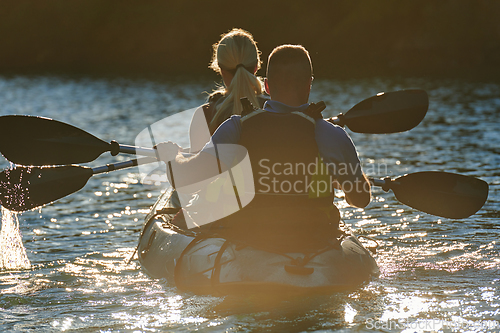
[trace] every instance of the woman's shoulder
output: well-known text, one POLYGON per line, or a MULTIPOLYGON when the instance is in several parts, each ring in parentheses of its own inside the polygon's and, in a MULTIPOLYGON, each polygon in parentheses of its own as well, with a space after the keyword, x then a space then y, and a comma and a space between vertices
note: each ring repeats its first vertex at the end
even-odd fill
POLYGON ((215 106, 219 103, 223 101, 224 97, 224 93, 221 91, 217 91, 209 95, 207 102, 204 104, 202 106, 206 119, 207 123, 211 122, 216 112, 216 110, 215 106))
POLYGON ((218 90, 209 95, 207 102, 207 104, 215 104, 221 100, 225 95, 223 91, 218 90))

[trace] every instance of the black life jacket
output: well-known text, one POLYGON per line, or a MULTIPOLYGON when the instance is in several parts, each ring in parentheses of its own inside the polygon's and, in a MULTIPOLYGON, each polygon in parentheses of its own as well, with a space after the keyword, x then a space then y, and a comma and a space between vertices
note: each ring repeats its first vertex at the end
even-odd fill
POLYGON ((254 179, 255 197, 250 203, 235 213, 212 224, 210 230, 229 240, 267 250, 282 252, 313 252, 325 247, 334 239, 340 218, 340 213, 333 203, 334 196, 326 166, 322 165, 315 139, 315 120, 301 112, 283 114, 270 112, 259 109, 241 118, 242 131, 239 143, 247 149, 254 179), (322 191, 316 190, 319 181, 329 185, 322 191))
POLYGON ((315 138, 315 120, 301 112, 285 113, 278 113, 270 112, 259 109, 241 118, 242 131, 239 143, 247 149, 253 173, 255 186, 255 198, 251 204, 260 207, 305 207, 326 208, 333 206, 333 190, 326 166, 322 163, 315 138))
MULTIPOLYGON (((212 121, 216 113, 216 107, 220 104, 224 102, 225 97, 223 93, 217 92, 209 97, 207 104, 202 105, 205 117, 207 124, 211 124, 212 121)), ((270 99, 268 95, 257 95, 257 99, 259 103, 259 107, 262 108, 266 101, 270 99)), ((221 124, 227 119, 221 119, 215 128, 217 128, 221 124)), ((210 134, 213 135, 213 131, 211 131, 210 134)))

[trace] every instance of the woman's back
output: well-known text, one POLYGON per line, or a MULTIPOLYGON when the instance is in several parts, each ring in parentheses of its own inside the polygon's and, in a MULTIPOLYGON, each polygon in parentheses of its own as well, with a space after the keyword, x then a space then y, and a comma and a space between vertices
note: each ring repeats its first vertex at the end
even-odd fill
MULTIPOLYGON (((266 100, 261 79, 254 75, 261 67, 260 52, 252 35, 248 32, 242 29, 236 29, 236 28, 222 35, 220 40, 213 45, 213 53, 212 60, 209 67, 222 76, 224 84, 224 86, 220 86, 218 90, 211 94, 206 104, 202 106, 203 114, 209 129, 210 136, 212 135, 218 127, 221 124, 232 115, 239 115, 242 111, 242 107, 239 99, 246 96, 254 106, 261 107, 266 100)), ((195 127, 191 126, 190 132, 191 142, 191 151, 199 151, 207 141, 206 135, 197 135, 197 128, 200 124, 201 117, 200 117, 198 110, 193 118, 192 124, 197 123, 195 127)))

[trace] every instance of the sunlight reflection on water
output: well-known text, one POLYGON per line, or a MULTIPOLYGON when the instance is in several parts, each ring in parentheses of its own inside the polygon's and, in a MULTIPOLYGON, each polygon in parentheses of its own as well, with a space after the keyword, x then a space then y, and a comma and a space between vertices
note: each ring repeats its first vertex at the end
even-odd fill
MULTIPOLYGON (((471 218, 460 220, 437 218, 399 204, 393 194, 374 187, 372 204, 366 209, 349 208, 341 195, 336 199, 344 220, 356 233, 373 237, 380 243, 376 257, 382 272, 380 277, 356 291, 329 295, 286 296, 266 295, 214 297, 181 293, 164 281, 151 279, 142 272, 137 261, 127 262, 135 249, 143 218, 159 193, 158 187, 140 185, 141 174, 135 168, 92 177, 82 190, 40 210, 24 213, 18 217, 31 270, 0 272, 0 330, 19 332, 35 329, 46 331, 76 330, 89 331, 225 331, 367 331, 370 319, 381 324, 393 320, 422 323, 429 319, 460 323, 462 331, 500 331, 500 306, 500 249, 499 244, 500 192, 500 134, 500 85, 449 81, 430 82, 425 80, 370 79, 366 80, 338 81, 315 80, 310 101, 324 100, 328 106, 324 116, 334 116, 375 93, 416 87, 426 89, 430 97, 430 109, 422 124, 409 132, 389 135, 370 135, 350 133, 365 166, 385 166, 367 168, 371 176, 382 177, 427 170, 457 172, 479 177, 490 183, 490 197, 484 208, 471 218)), ((136 135, 147 126, 171 114, 201 105, 212 82, 156 82, 125 80, 64 79, 53 77, 0 77, 2 114, 29 114, 50 117, 76 125, 107 141, 116 140, 124 144, 133 144, 136 135)), ((127 160, 127 156, 112 157, 104 153, 92 166, 127 160)), ((173 141, 180 140, 173 131, 166 134, 173 141)), ((380 329, 399 332, 406 328, 380 329)))

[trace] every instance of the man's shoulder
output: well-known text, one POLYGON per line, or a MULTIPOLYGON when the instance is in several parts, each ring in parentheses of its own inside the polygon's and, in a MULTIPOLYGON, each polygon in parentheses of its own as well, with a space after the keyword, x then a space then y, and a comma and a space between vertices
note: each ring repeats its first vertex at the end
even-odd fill
POLYGON ((239 139, 241 135, 241 124, 240 122, 241 116, 237 115, 233 115, 219 126, 214 133, 212 137, 212 141, 217 144, 226 143, 238 143, 239 139))
POLYGON ((360 163, 356 148, 354 144, 346 131, 341 127, 328 122, 326 120, 320 119, 316 121, 316 128, 315 137, 318 148, 321 155, 328 163, 347 163, 355 165, 360 163))
POLYGON ((321 134, 333 136, 340 138, 348 139, 350 142, 350 138, 344 128, 329 122, 327 120, 323 119, 317 119, 316 122, 316 132, 321 134))
POLYGON ((240 127, 241 119, 242 117, 239 115, 233 115, 227 119, 219 126, 214 134, 219 131, 228 131, 233 130, 240 127))

